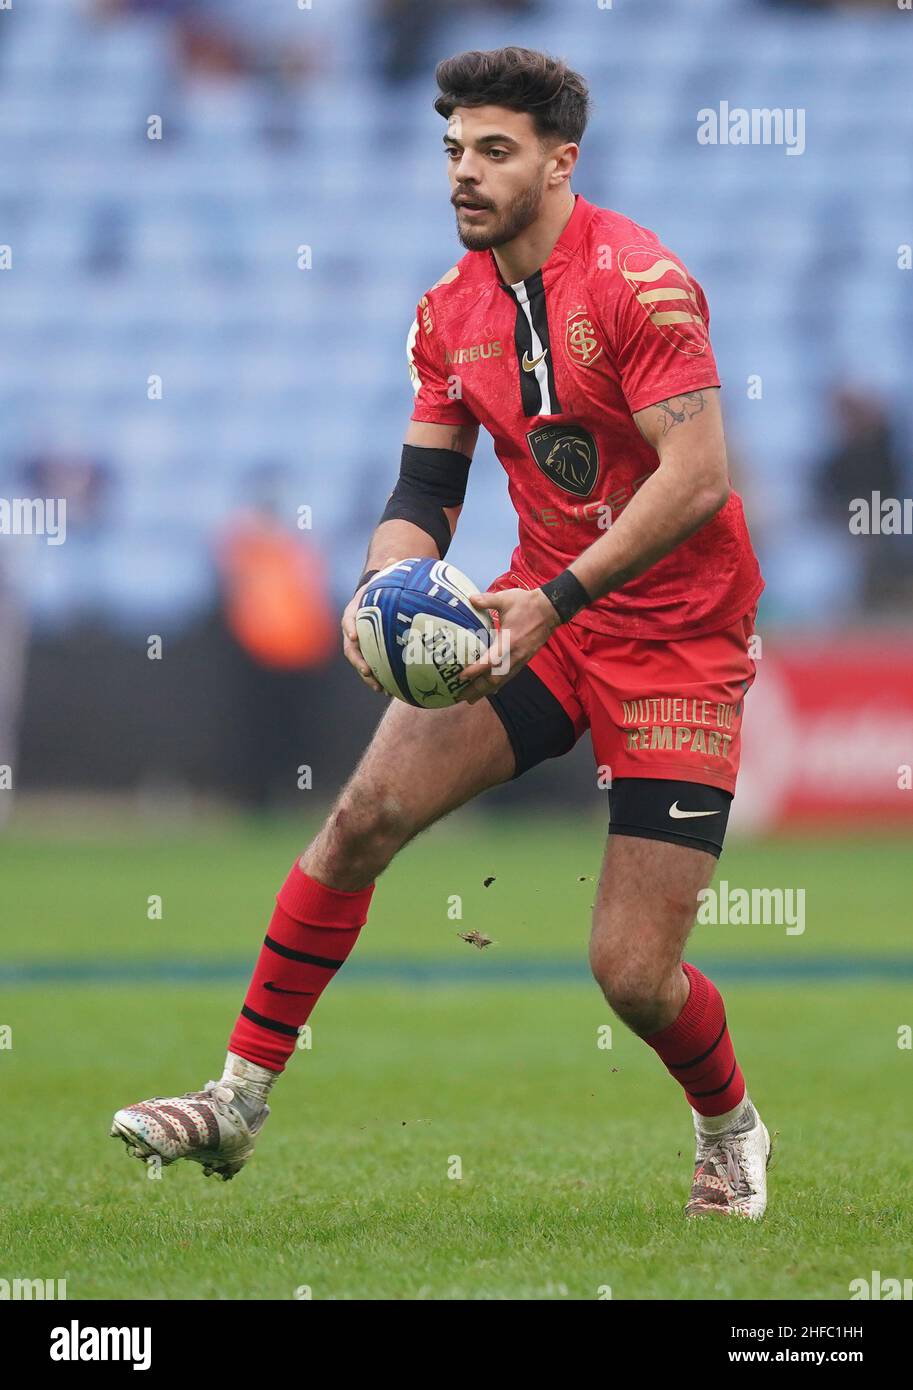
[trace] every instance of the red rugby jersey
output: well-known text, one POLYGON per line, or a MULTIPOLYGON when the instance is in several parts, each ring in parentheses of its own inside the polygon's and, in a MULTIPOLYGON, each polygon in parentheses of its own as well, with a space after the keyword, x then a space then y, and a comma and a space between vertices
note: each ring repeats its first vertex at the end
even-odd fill
MULTIPOLYGON (((519 541, 509 566, 530 588, 554 577, 601 535, 660 462, 638 431, 631 414, 676 394, 720 385, 708 334, 709 312, 703 290, 653 233, 614 211, 598 208, 577 194, 572 215, 543 267, 522 282, 503 284, 492 251, 469 252, 420 300, 407 347, 415 399, 412 420, 455 425, 480 424, 491 434, 519 520, 519 541)), ((665 639, 697 635, 725 627, 750 610, 764 587, 738 495, 733 492, 722 510, 690 538, 640 576, 581 611, 574 621, 611 635, 665 639)))

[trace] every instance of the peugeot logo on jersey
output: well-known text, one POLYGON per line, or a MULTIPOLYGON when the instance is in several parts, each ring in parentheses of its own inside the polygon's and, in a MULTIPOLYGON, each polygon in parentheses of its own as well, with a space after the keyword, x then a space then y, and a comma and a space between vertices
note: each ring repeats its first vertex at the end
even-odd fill
POLYGON ((589 432, 577 425, 556 424, 542 427, 527 433, 527 442, 536 464, 547 477, 565 491, 580 497, 588 496, 593 489, 599 473, 599 458, 595 440, 589 432))

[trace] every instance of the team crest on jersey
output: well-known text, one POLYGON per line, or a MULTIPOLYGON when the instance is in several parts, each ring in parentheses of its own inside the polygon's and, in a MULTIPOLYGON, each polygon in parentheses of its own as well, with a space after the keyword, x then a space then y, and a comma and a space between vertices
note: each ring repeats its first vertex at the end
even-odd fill
POLYGON ((660 250, 641 246, 627 246, 617 252, 618 268, 652 324, 678 350, 691 356, 703 353, 708 343, 708 330, 698 304, 695 287, 683 267, 660 250))
POLYGON ((566 324, 565 343, 568 356, 580 366, 591 367, 603 352, 603 346, 599 341, 592 320, 588 314, 586 305, 575 305, 568 315, 566 324))
POLYGON ((527 441, 536 464, 547 477, 565 491, 580 497, 588 496, 595 485, 599 471, 598 450, 593 436, 579 425, 556 425, 545 426, 527 433, 527 441))

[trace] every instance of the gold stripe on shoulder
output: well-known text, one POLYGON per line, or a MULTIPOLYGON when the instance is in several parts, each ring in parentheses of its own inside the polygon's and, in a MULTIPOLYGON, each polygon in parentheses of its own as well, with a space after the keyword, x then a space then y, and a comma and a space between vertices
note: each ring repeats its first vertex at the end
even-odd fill
POLYGON ((432 289, 451 282, 460 275, 459 265, 453 265, 432 287, 432 289))

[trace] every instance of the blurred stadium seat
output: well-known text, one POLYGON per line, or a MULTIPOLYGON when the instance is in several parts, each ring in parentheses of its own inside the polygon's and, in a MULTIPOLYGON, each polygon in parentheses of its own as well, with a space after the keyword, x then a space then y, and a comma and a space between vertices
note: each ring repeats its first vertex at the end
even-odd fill
MULTIPOLYGON (((35 597, 40 622, 65 622, 82 603, 119 621, 166 601, 172 615, 191 617, 209 594, 209 547, 245 466, 268 455, 286 466, 303 499, 315 499, 338 596, 347 594, 367 537, 364 517, 380 510, 394 475, 411 397, 402 350, 416 300, 459 255, 438 154, 439 121, 430 108, 434 75, 391 89, 374 69, 368 0, 346 0, 331 17, 266 5, 277 40, 313 40, 320 60, 299 86, 280 93, 246 74, 227 82, 190 81, 177 62, 167 20, 148 13, 102 23, 75 0, 0 15, 0 239, 13 247, 13 270, 4 274, 0 478, 11 479, 21 458, 79 424, 81 446, 102 453, 118 479, 116 516, 83 541, 66 580, 35 597), (163 400, 146 400, 147 377, 163 376, 163 400), (144 138, 152 113, 164 119, 164 140, 144 138), (298 246, 312 247, 313 269, 297 270, 298 246), (278 101, 284 139, 269 138, 278 101)), ((739 0, 669 0, 597 13, 606 41, 593 44, 594 10, 546 0, 526 19, 458 7, 439 33, 439 51, 512 42, 548 46, 560 25, 563 55, 591 80, 595 109, 575 187, 655 228, 686 260, 708 291, 727 407, 755 493, 766 494, 765 514, 796 506, 813 457, 808 430, 834 377, 857 370, 910 415, 904 387, 913 345, 910 307, 898 291, 897 246, 909 238, 913 183, 909 48, 879 14, 792 12, 739 0), (807 111, 806 152, 794 159, 781 148, 708 148, 695 141, 696 112, 723 99, 740 106, 798 105, 807 111), (752 372, 764 376, 766 410, 747 398, 745 381, 752 372)), ((458 541, 460 565, 477 576, 495 574, 513 542, 514 524, 499 468, 483 447, 458 541)), ((786 618, 798 609, 788 591, 809 577, 777 546, 769 596, 786 618)), ((839 557, 824 547, 818 562, 833 574, 817 588, 839 608, 839 557)), ((249 25, 248 6, 231 3, 224 16, 249 25)))

